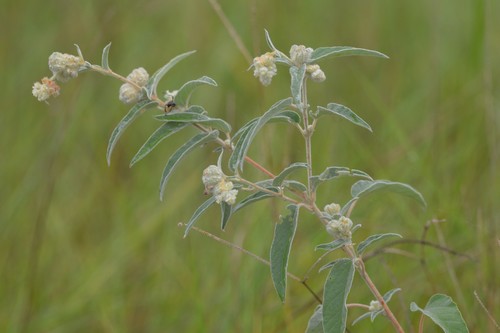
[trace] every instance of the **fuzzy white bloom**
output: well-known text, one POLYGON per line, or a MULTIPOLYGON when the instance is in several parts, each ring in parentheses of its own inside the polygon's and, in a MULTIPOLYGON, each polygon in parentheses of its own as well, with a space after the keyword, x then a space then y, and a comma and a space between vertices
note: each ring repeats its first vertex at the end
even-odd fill
POLYGON ((254 76, 259 78, 260 82, 265 86, 267 86, 271 83, 272 79, 277 73, 277 66, 276 68, 274 53, 268 52, 258 57, 254 58, 253 62, 254 72, 254 76))
POLYGON ((41 80, 41 82, 35 82, 32 88, 32 95, 38 99, 38 101, 45 101, 49 98, 52 97, 56 97, 59 95, 60 89, 56 82, 46 77, 41 80))
POLYGON ((306 63, 310 60, 313 50, 312 48, 307 48, 303 45, 292 45, 290 51, 290 57, 292 61, 295 65, 300 66, 305 63, 306 63))
POLYGON ((234 186, 232 182, 226 180, 226 177, 222 171, 217 165, 211 165, 205 169, 203 173, 202 180, 205 186, 205 190, 207 194, 213 194, 215 198, 217 203, 225 202, 232 206, 235 203, 238 190, 234 189, 234 186))
POLYGON ((379 301, 372 300, 370 303, 369 310, 371 312, 373 312, 378 311, 383 309, 383 308, 379 301))
POLYGON ((313 82, 323 82, 326 78, 326 77, 325 73, 321 70, 319 65, 315 64, 311 65, 306 66, 306 71, 310 76, 313 82))
POLYGON ((233 183, 230 181, 226 181, 224 180, 220 182, 213 188, 213 194, 215 197, 217 203, 225 202, 230 205, 234 204, 236 200, 236 196, 238 192, 237 190, 233 189, 233 183))
POLYGON ((49 68, 52 72, 55 79, 61 82, 66 82, 72 78, 76 78, 78 76, 78 72, 86 62, 82 58, 68 54, 64 54, 59 52, 55 52, 50 55, 48 65, 49 63, 49 68))
POLYGON ((130 83, 125 83, 120 87, 119 94, 119 100, 126 104, 132 104, 137 102, 143 97, 144 93, 141 89, 137 87, 141 87, 145 86, 149 79, 149 75, 144 68, 140 67, 133 70, 126 78, 133 82, 138 86, 131 85, 130 83))
POLYGON ((351 230, 353 224, 351 220, 348 218, 343 216, 338 220, 332 220, 327 224, 326 229, 328 233, 332 235, 336 239, 341 239, 350 240, 352 235, 351 230))
POLYGON ((329 204, 324 207, 324 211, 331 216, 333 216, 339 213, 341 209, 340 205, 335 203, 330 203, 332 204, 329 204))
POLYGON ((167 90, 165 93, 164 98, 165 100, 170 101, 174 100, 176 95, 177 95, 178 91, 178 90, 171 91, 167 90))
POLYGON ((210 193, 216 185, 225 179, 225 175, 219 167, 215 165, 210 165, 210 166, 206 168, 203 172, 202 181, 205 186, 206 191, 210 193))

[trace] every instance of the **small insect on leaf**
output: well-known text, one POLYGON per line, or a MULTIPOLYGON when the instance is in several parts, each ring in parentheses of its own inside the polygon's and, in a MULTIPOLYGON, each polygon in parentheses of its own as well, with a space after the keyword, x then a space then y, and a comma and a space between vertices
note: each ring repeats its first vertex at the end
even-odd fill
POLYGON ((166 103, 164 108, 164 112, 167 113, 171 111, 176 107, 176 103, 172 100, 171 100, 166 103))

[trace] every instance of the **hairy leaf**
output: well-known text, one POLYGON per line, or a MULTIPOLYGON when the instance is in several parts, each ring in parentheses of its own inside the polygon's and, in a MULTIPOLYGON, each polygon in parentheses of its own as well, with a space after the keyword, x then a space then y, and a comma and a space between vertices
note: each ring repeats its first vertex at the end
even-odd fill
POLYGON ((202 144, 215 140, 218 136, 219 132, 216 130, 211 132, 205 133, 200 133, 193 137, 178 149, 169 159, 165 167, 161 178, 160 185, 160 200, 163 200, 164 192, 166 184, 172 172, 175 168, 181 159, 188 153, 196 147, 202 144))
POLYGON ((153 74, 145 85, 145 89, 147 93, 148 98, 151 99, 152 97, 157 95, 157 87, 159 82, 168 71, 172 68, 179 62, 195 52, 197 51, 191 51, 179 55, 175 57, 162 67, 153 74))
POLYGON ((290 174, 299 169, 306 169, 307 167, 307 163, 299 162, 295 162, 297 163, 293 163, 287 167, 278 175, 274 178, 273 183, 274 186, 280 186, 283 182, 290 174))
POLYGON ((232 206, 227 203, 223 201, 220 203, 221 209, 221 229, 224 231, 229 219, 232 214, 232 206))
POLYGON ((199 206, 190 219, 187 224, 186 227, 184 234, 184 238, 186 237, 190 230, 201 214, 213 204, 217 201, 216 200, 214 196, 212 196, 207 200, 203 203, 203 204, 199 206))
POLYGON ((312 114, 317 118, 318 118, 324 115, 337 115, 343 118, 348 120, 356 125, 363 127, 367 129, 372 133, 372 130, 368 123, 347 107, 340 104, 334 103, 329 103, 326 108, 318 105, 316 113, 312 114))
POLYGON ((361 255, 366 249, 368 247, 373 243, 388 237, 394 237, 394 236, 402 238, 402 236, 398 234, 394 233, 386 233, 384 234, 378 234, 370 236, 358 245, 357 250, 358 255, 361 255))
POLYGON ((199 87, 198 86, 206 84, 206 85, 217 86, 216 81, 209 77, 204 76, 198 79, 186 82, 178 91, 176 95, 174 100, 176 105, 183 106, 187 106, 191 95, 195 88, 199 87))
POLYGON ((216 129, 228 134, 231 130, 231 126, 225 121, 221 119, 217 118, 212 118, 207 116, 203 114, 193 112, 189 112, 189 108, 186 112, 175 112, 163 114, 155 116, 155 118, 161 121, 173 122, 194 123, 198 123, 209 126, 216 129))
POLYGON ((387 191, 393 192, 407 196, 415 200, 420 203, 424 207, 426 207, 426 203, 423 197, 419 192, 409 185, 402 183, 385 180, 376 180, 372 181, 364 180, 360 180, 354 184, 351 188, 351 194, 353 198, 358 197, 360 198, 374 191, 382 190, 387 191))
POLYGON ((173 122, 167 122, 169 123, 162 124, 146 141, 136 154, 132 159, 130 163, 130 167, 131 167, 150 153, 160 142, 168 137, 173 134, 185 128, 189 124, 185 123, 173 122))
POLYGON ((347 314, 347 308, 346 304, 348 295, 352 285, 354 273, 354 265, 352 260, 347 258, 342 258, 335 262, 325 283, 323 302, 323 328, 325 333, 344 333, 346 328, 347 314))
POLYGON ((313 52, 311 56, 310 62, 316 62, 321 59, 328 57, 355 56, 372 56, 384 58, 388 58, 389 57, 380 52, 361 48, 357 48, 348 46, 337 46, 333 47, 322 47, 316 48, 313 52))
POLYGON ((107 44, 103 50, 102 54, 102 58, 101 67, 106 70, 110 70, 108 56, 109 58, 109 51, 111 46, 111 42, 108 44, 107 44))
POLYGON ((272 279, 276 290, 283 303, 285 301, 286 287, 286 282, 288 261, 292 243, 297 227, 298 213, 299 209, 297 205, 287 205, 288 212, 287 215, 280 217, 280 222, 276 224, 270 255, 270 263, 272 279))
POLYGON ((142 111, 146 109, 156 105, 157 103, 152 101, 146 100, 142 100, 133 106, 125 116, 118 124, 113 131, 109 140, 107 150, 107 156, 106 154, 108 165, 110 164, 111 156, 115 146, 121 136, 126 129, 138 116, 142 114, 142 111))
POLYGON ((294 102, 294 104, 300 107, 302 103, 302 88, 306 71, 306 64, 304 64, 300 67, 293 66, 288 70, 290 71, 291 79, 291 92, 294 102))
POLYGON ((323 333, 323 326, 322 319, 323 321, 322 309, 322 305, 318 305, 315 310, 313 314, 310 318, 308 322, 308 325, 306 329, 305 333, 323 333))
POLYGON ((246 157, 249 147, 257 133, 271 118, 275 116, 285 108, 291 105, 292 100, 291 98, 287 98, 276 103, 263 115, 252 125, 240 135, 240 138, 236 144, 233 152, 229 159, 229 169, 234 172, 238 169, 242 170, 243 168, 244 158, 246 157))
POLYGON ((412 302, 410 306, 411 312, 419 311, 428 317, 446 333, 468 333, 469 331, 463 318, 456 304, 449 296, 442 294, 434 294, 429 300, 424 309, 420 308, 416 303, 412 302))
MULTIPOLYGON (((275 197, 275 196, 267 192, 262 191, 258 191, 256 192, 251 194, 244 199, 233 207, 232 213, 234 213, 239 210, 250 204, 263 199, 275 197)), ((276 187, 265 187, 269 190, 274 192, 279 193, 279 189, 276 187)))
POLYGON ((332 242, 318 245, 315 248, 315 250, 323 250, 332 251, 336 249, 340 248, 346 244, 350 243, 350 240, 341 239, 337 239, 333 241, 332 242))
POLYGON ((345 167, 334 166, 330 167, 327 167, 320 175, 311 177, 311 183, 314 190, 322 183, 329 180, 343 176, 348 176, 359 177, 368 179, 372 180, 372 178, 366 173, 360 170, 352 169, 345 167))

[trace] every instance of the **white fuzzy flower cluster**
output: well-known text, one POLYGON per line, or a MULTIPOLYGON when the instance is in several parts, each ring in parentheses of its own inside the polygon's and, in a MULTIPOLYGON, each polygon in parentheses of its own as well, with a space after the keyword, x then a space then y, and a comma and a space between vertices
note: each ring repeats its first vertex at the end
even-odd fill
POLYGON ((40 101, 45 101, 51 97, 57 97, 60 92, 60 88, 55 81, 45 77, 39 82, 35 82, 32 88, 32 92, 33 96, 37 98, 39 102, 40 101))
POLYGON ((329 204, 324 207, 324 211, 331 216, 332 216, 336 215, 340 213, 341 207, 339 204, 335 203, 330 203, 332 204, 329 204))
POLYGON ((383 308, 379 301, 372 300, 370 303, 369 310, 371 312, 379 311, 383 309, 383 308))
POLYGON ((297 66, 299 67, 303 64, 309 62, 312 54, 313 50, 312 48, 307 48, 303 45, 292 45, 290 51, 290 58, 293 63, 297 66))
POLYGON ((149 74, 144 68, 140 67, 133 70, 126 78, 136 84, 134 85, 130 83, 125 83, 120 87, 119 94, 119 100, 126 104, 132 104, 137 102, 143 97, 144 93, 142 89, 145 86, 149 79, 149 74))
POLYGON ((57 52, 53 52, 49 58, 49 68, 53 74, 53 78, 61 82, 66 82, 71 79, 77 77, 79 70, 83 67, 85 63, 84 59, 73 55, 57 52))
POLYGON ((267 86, 271 83, 272 79, 277 73, 277 68, 275 62, 275 57, 274 52, 268 52, 258 57, 254 58, 253 62, 254 72, 254 76, 259 78, 260 82, 265 86, 267 86))
POLYGON ((332 220, 326 225, 326 229, 328 233, 332 235, 335 239, 339 239, 350 240, 352 236, 351 227, 352 229, 353 223, 349 218, 343 216, 336 220, 332 220))
POLYGON ((230 205, 232 205, 235 203, 238 190, 234 189, 234 186, 232 182, 227 180, 227 178, 219 167, 215 165, 211 165, 203 171, 202 181, 205 186, 205 190, 207 194, 209 193, 214 195, 217 203, 225 202, 230 205))
POLYGON ((311 64, 313 65, 307 65, 306 68, 306 73, 310 75, 311 80, 314 82, 321 82, 325 81, 326 77, 324 72, 320 69, 320 66, 316 64, 311 64))

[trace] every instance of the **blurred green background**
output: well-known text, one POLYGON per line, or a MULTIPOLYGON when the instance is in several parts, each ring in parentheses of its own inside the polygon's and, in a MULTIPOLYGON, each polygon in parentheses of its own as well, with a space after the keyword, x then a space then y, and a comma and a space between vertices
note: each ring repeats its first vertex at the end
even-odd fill
MULTIPOLYGON (((158 182, 167 157, 195 131, 180 133, 157 148, 152 154, 131 169, 127 164, 158 123, 148 116, 142 117, 121 138, 109 168, 104 157, 111 130, 129 109, 117 100, 119 81, 87 72, 62 86, 61 96, 45 105, 31 96, 31 85, 48 74, 47 58, 54 51, 76 53, 73 44, 78 43, 88 61, 99 63, 102 48, 111 41, 110 65, 117 72, 126 75, 135 67, 143 66, 151 73, 176 55, 195 48, 198 52, 174 68, 161 83, 161 89, 176 89, 184 82, 207 74, 218 82, 219 88, 203 87, 196 91, 192 102, 204 105, 213 116, 226 118, 237 128, 289 94, 285 68, 265 90, 247 69, 249 65, 208 1, 64 1, 2 0, 0 15, 0 57, 3 80, 0 91, 0 332, 303 332, 316 304, 303 286, 290 280, 286 304, 281 304, 273 289, 268 266, 193 231, 185 240, 177 223, 187 221, 196 207, 205 200, 200 179, 203 168, 216 162, 217 155, 203 148, 187 156, 168 185, 166 201, 158 200, 158 182)), ((309 86, 311 105, 323 105, 333 101, 349 106, 372 125, 373 134, 341 120, 323 118, 313 142, 315 170, 318 174, 328 165, 348 166, 366 171, 376 178, 407 182, 422 192, 429 204, 425 212, 407 199, 389 195, 372 196, 359 203, 351 218, 364 226, 355 236, 358 242, 373 233, 396 232, 411 240, 425 239, 465 255, 459 255, 413 244, 401 244, 367 261, 368 269, 381 292, 400 286, 403 290, 392 302, 392 307, 409 333, 416 331, 418 316, 408 311, 411 300, 423 306, 434 292, 448 293, 457 302, 472 333, 497 331, 473 295, 475 290, 494 317, 500 321, 499 146, 500 2, 492 0, 394 1, 306 1, 220 0, 220 6, 253 57, 267 51, 263 31, 268 28, 276 46, 286 52, 293 43, 312 47, 346 45, 375 49, 389 55, 391 60, 372 58, 341 58, 320 63, 328 78, 325 84, 309 86), (427 222, 434 219, 447 221, 425 228, 427 222)), ((267 258, 275 220, 284 206, 280 202, 262 202, 234 216, 225 233, 219 231, 219 209, 213 208, 198 221, 198 226, 267 258)), ((269 126, 260 134, 250 155, 276 173, 290 162, 303 161, 303 144, 292 130, 280 124, 269 126)), ((313 251, 314 246, 328 240, 321 226, 303 211, 288 269, 301 277, 320 254, 313 251)), ((347 201, 351 179, 321 186, 319 204, 347 201)), ((350 332, 391 332, 390 324, 380 317, 373 325, 366 321, 349 328, 350 332)), ((349 301, 367 303, 373 298, 360 280, 356 278, 349 301)), ((309 283, 319 294, 326 274, 313 272, 309 283)), ((349 323, 363 312, 354 308, 349 315, 349 323)), ((425 332, 439 331, 427 322, 425 332)), ((259 174, 247 170, 245 174, 256 179, 259 174)))

